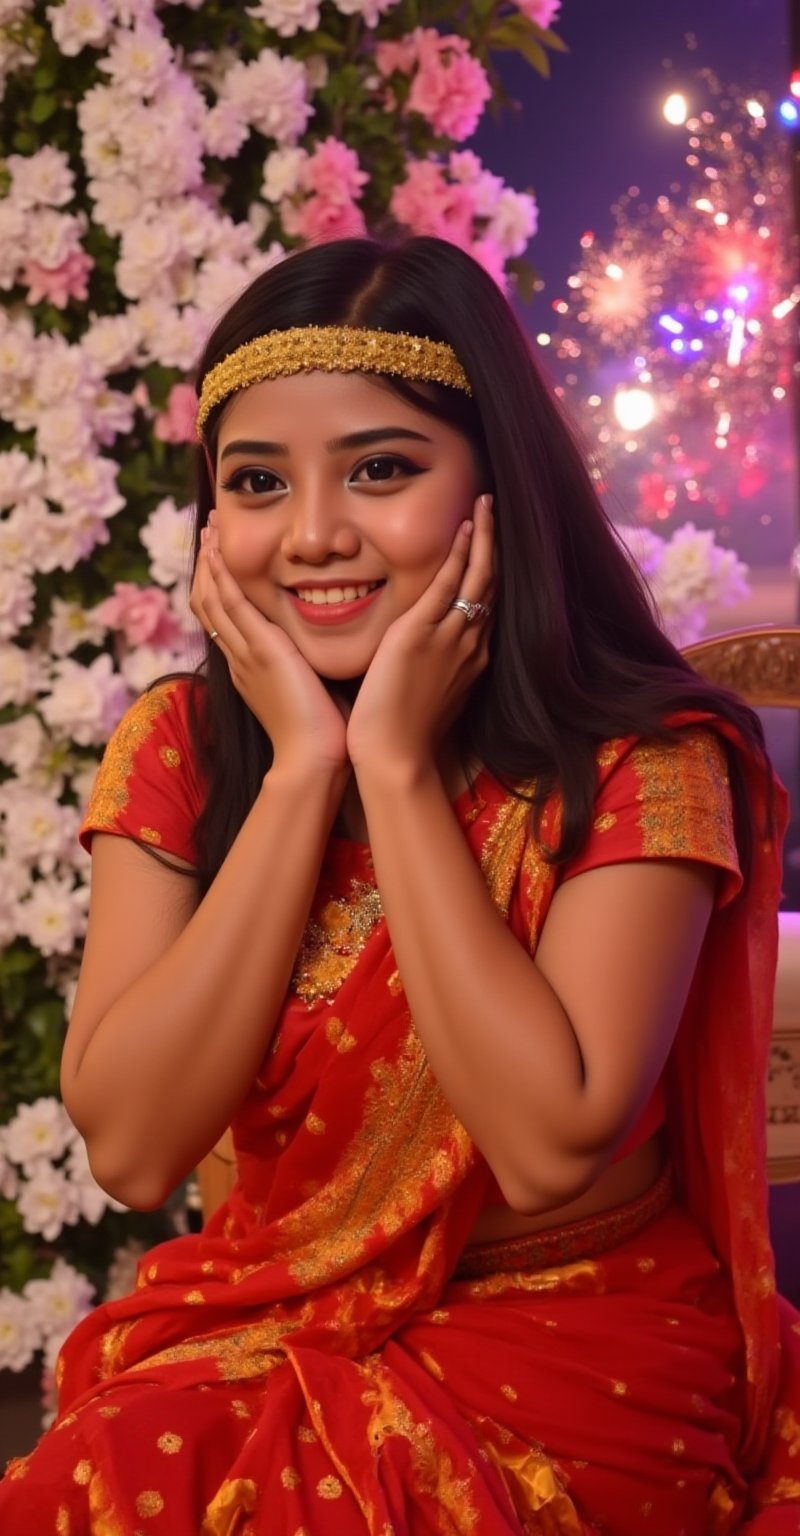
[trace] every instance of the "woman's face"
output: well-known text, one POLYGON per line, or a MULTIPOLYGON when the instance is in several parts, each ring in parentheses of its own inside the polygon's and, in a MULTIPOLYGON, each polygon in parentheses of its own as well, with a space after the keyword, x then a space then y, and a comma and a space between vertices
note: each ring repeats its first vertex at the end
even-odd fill
POLYGON ((217 446, 216 519, 223 558, 247 598, 270 620, 282 627, 317 674, 335 680, 362 677, 388 627, 419 599, 447 556, 459 524, 470 515, 481 487, 474 450, 460 432, 402 400, 381 381, 360 375, 316 372, 261 382, 235 395, 223 416, 217 446))

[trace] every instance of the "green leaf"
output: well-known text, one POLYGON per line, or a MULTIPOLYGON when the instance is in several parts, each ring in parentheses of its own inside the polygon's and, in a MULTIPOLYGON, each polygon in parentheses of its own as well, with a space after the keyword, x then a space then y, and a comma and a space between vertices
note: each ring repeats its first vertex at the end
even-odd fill
POLYGON ((48 121, 56 111, 58 107, 58 102, 56 97, 50 93, 41 93, 34 97, 30 110, 30 118, 33 123, 40 125, 48 121))
POLYGON ((40 962, 40 956, 32 949, 18 945, 11 945, 0 956, 0 980, 9 977, 26 974, 35 968, 40 962))
POLYGON ((549 29, 537 29, 539 32, 540 40, 554 52, 569 53, 569 48, 565 41, 556 33, 549 29))
POLYGON ((34 153, 39 146, 36 136, 27 129, 19 129, 13 134, 12 141, 12 146, 15 152, 26 155, 34 153))

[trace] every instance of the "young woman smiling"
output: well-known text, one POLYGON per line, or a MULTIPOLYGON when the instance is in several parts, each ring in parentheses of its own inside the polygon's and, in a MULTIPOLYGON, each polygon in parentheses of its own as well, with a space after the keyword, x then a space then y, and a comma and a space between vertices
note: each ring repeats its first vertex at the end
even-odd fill
POLYGON ((203 1229, 146 1255, 132 1296, 99 1308, 74 1331, 59 1357, 60 1418, 31 1456, 12 1465, 0 1496, 4 1533, 169 1531, 170 1536, 397 1535, 678 1536, 786 1536, 797 1528, 798 1326, 775 1298, 766 1225, 761 1091, 769 1033, 783 808, 754 715, 695 676, 660 632, 506 301, 470 257, 435 239, 344 241, 299 253, 254 282, 214 330, 199 372, 197 531, 192 606, 210 641, 199 675, 163 681, 133 707, 111 740, 83 826, 95 864, 87 949, 63 1059, 63 1094, 102 1185, 132 1206, 157 1206, 232 1124, 238 1172, 232 1196, 203 1229))

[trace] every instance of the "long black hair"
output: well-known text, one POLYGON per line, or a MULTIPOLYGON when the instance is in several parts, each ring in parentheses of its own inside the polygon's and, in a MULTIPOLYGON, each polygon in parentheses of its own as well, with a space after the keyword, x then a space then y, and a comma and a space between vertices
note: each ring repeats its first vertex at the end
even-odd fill
MULTIPOLYGON (((597 743, 627 734, 670 740, 664 717, 681 709, 708 711, 734 724, 755 749, 764 751, 760 721, 739 699, 702 681, 658 627, 648 594, 601 506, 579 449, 551 389, 540 375, 522 329, 496 284, 472 258, 450 244, 427 236, 391 242, 353 238, 304 249, 258 277, 231 306, 210 337, 199 368, 198 389, 208 370, 242 344, 267 331, 295 326, 345 324, 415 334, 450 343, 470 379, 472 395, 440 385, 419 387, 386 375, 385 384, 415 406, 455 427, 469 440, 483 469, 481 488, 494 493, 498 578, 489 665, 468 699, 458 730, 461 752, 508 786, 533 781, 535 809, 557 785, 563 797, 562 834, 553 858, 565 861, 578 850, 589 831, 596 784, 597 743)), ((202 700, 196 699, 192 714, 196 750, 210 793, 198 830, 201 886, 209 885, 248 813, 271 762, 270 741, 232 684, 225 658, 212 644, 207 659, 202 700)), ((214 485, 204 450, 197 448, 194 561, 214 499, 214 485)), ((746 867, 753 835, 743 786, 732 754, 731 771, 740 853, 746 867)), ((224 403, 209 416, 205 438, 212 464, 224 403)))

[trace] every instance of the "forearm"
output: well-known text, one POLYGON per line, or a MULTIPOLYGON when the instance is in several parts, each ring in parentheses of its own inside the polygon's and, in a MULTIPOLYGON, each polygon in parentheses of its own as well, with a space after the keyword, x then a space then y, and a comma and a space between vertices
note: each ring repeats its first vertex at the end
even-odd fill
POLYGON ((176 941, 104 1015, 75 1069, 69 1097, 99 1180, 130 1204, 157 1204, 215 1143, 252 1085, 270 1041, 290 977, 318 879, 322 856, 341 795, 344 780, 316 775, 284 774, 273 768, 212 885, 176 941))
POLYGON ((575 1129, 588 1117, 583 1065, 575 1034, 554 992, 494 907, 479 867, 464 838, 435 770, 406 782, 361 770, 359 780, 378 886, 410 1010, 432 1068, 451 1105, 491 1165, 510 1203, 524 1207, 555 1203, 563 1189, 592 1176, 595 1156, 582 1149, 575 1129))

